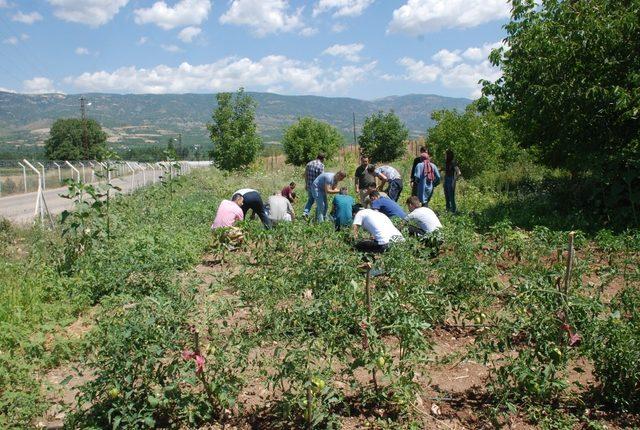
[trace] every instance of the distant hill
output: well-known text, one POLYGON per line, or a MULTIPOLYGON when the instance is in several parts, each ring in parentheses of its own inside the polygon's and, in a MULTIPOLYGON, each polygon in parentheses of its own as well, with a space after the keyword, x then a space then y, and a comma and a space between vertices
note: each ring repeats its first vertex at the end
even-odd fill
MULTIPOLYGON (((175 137, 179 132, 185 144, 202 144, 208 142, 208 133, 205 127, 216 104, 215 94, 143 95, 126 95, 94 93, 84 95, 90 105, 86 108, 88 117, 95 119, 105 127, 113 144, 129 144, 166 143, 168 137, 175 137)), ((257 119, 259 131, 267 143, 276 142, 281 138, 283 129, 303 116, 311 116, 329 123, 341 130, 346 137, 352 139, 353 112, 356 117, 356 128, 359 129, 366 116, 379 110, 394 110, 409 128, 412 136, 423 135, 432 124, 430 117, 432 111, 447 108, 463 109, 472 101, 468 99, 416 94, 401 96, 392 96, 370 101, 354 99, 313 96, 287 96, 269 93, 248 92, 258 102, 257 119)), ((40 95, 30 95, 0 92, 0 140, 6 144, 26 145, 41 144, 47 136, 49 126, 58 118, 79 117, 79 95, 48 94, 40 95)))

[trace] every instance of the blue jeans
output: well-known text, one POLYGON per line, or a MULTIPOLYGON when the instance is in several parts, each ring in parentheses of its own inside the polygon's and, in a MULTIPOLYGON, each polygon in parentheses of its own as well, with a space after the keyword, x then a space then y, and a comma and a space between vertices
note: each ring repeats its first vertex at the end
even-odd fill
POLYGON ((309 214, 313 205, 315 201, 315 197, 314 197, 312 189, 307 189, 308 199, 304 209, 304 214, 307 215, 309 214))
POLYGON ((317 193, 314 197, 316 201, 316 218, 318 222, 323 222, 326 216, 328 207, 327 196, 325 193, 317 193))
POLYGON ((444 183, 444 188, 446 203, 446 210, 454 213, 457 211, 455 199, 455 178, 450 176, 446 176, 444 183))
POLYGON ((396 202, 397 202, 400 195, 403 189, 402 179, 396 179, 389 181, 389 186, 387 190, 387 193, 389 197, 390 198, 396 202))

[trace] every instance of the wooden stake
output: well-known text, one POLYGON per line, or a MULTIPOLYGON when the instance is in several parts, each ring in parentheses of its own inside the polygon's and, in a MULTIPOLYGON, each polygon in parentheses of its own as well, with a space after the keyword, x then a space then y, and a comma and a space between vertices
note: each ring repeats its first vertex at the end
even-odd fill
POLYGON ((564 293, 566 297, 566 293, 567 294, 571 277, 573 267, 574 253, 574 242, 575 232, 569 232, 568 249, 568 253, 567 262, 564 280, 564 293))

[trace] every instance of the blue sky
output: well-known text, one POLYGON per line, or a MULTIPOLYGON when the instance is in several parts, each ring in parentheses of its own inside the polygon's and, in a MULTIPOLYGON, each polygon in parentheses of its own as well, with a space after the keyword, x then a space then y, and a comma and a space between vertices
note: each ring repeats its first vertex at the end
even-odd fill
POLYGON ((28 93, 62 92, 67 93, 100 92, 127 93, 207 93, 234 90, 241 86, 251 91, 355 97, 365 99, 413 93, 429 93, 460 97, 477 97, 479 90, 478 79, 496 79, 501 73, 485 60, 491 48, 498 46, 505 33, 502 27, 508 20, 509 6, 506 0, 96 0, 0 0, 0 89, 28 93))

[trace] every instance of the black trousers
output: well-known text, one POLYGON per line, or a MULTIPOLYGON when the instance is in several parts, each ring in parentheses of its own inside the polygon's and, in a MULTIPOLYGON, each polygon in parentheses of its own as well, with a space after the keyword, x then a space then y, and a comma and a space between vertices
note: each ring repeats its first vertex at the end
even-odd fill
POLYGON ((388 249, 389 245, 388 243, 383 245, 378 244, 375 240, 361 240, 355 243, 354 248, 360 252, 373 253, 383 253, 388 249))
POLYGON ((247 213, 250 208, 255 215, 259 217, 263 224, 265 228, 270 229, 271 227, 271 221, 268 216, 263 202, 261 197, 259 193, 254 191, 244 194, 244 199, 242 207, 243 213, 246 219, 247 213))

